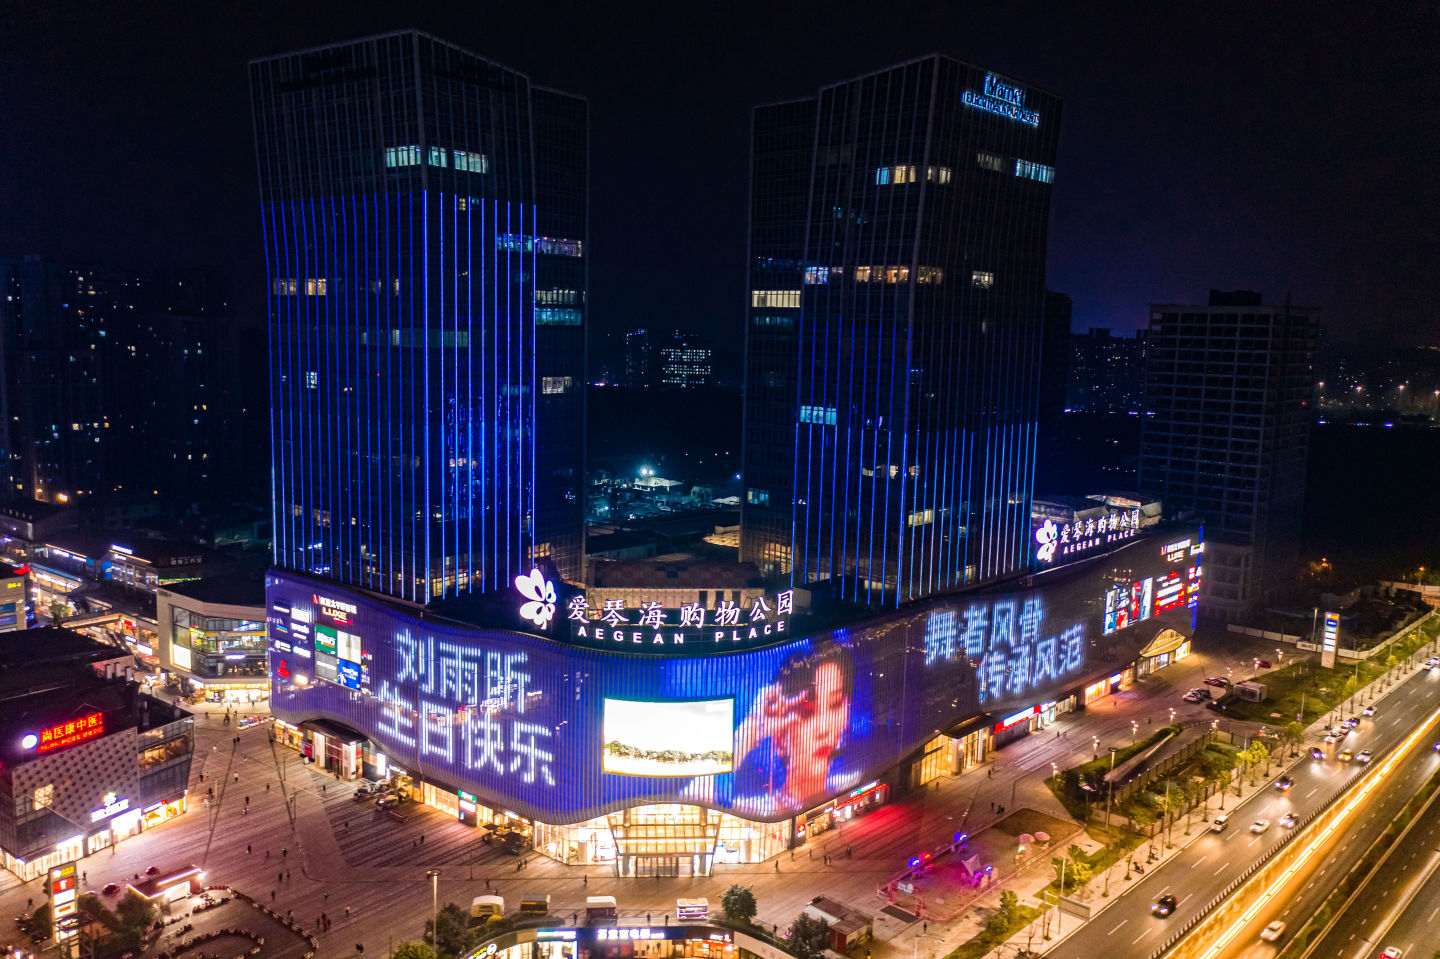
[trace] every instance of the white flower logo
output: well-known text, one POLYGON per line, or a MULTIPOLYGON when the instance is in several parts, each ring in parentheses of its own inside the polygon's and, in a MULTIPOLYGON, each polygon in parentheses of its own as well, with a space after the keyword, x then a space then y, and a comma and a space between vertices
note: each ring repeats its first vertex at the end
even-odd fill
POLYGON ((1036 530, 1035 538, 1039 546, 1035 557, 1041 562, 1049 562, 1053 560, 1057 545, 1058 531, 1056 524, 1051 520, 1047 518, 1041 526, 1036 530))
POLYGON ((548 626, 555 612, 556 591, 553 583, 546 579, 538 568, 534 568, 528 575, 517 576, 514 581, 515 587, 528 601, 521 606, 520 615, 542 629, 548 626))

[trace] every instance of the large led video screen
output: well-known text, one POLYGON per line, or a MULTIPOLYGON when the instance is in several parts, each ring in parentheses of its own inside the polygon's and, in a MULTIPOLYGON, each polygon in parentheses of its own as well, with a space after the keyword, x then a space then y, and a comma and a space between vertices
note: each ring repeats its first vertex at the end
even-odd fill
POLYGON ((606 698, 604 702, 603 723, 603 772, 640 776, 689 776, 728 773, 733 769, 734 707, 732 699, 674 702, 633 701, 606 698))

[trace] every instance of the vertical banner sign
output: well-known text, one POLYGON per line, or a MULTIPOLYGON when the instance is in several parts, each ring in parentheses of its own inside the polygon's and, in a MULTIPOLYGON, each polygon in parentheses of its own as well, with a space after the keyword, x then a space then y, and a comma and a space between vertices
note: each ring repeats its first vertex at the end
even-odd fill
POLYGON ((61 956, 70 957, 77 955, 77 936, 79 927, 77 876, 77 864, 72 862, 51 868, 48 875, 47 887, 51 912, 53 941, 59 945, 61 956))
POLYGON ((1322 667, 1331 668, 1335 667, 1338 631, 1340 618, 1338 613, 1326 612, 1324 620, 1324 625, 1322 637, 1322 667))

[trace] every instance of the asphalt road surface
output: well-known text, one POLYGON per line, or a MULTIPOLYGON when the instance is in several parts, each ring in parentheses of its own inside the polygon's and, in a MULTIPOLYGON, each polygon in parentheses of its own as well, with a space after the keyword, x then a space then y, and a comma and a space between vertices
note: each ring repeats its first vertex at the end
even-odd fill
MULTIPOLYGON (((1286 831, 1278 824, 1283 813, 1294 812, 1301 820, 1339 788, 1365 771, 1359 763, 1309 759, 1307 743, 1303 758, 1284 771, 1295 781, 1288 793, 1270 789, 1256 793, 1237 808, 1232 794, 1223 807, 1230 816, 1228 827, 1216 834, 1195 817, 1190 838, 1183 835, 1184 818, 1173 827, 1172 841, 1192 843, 1171 860, 1123 886, 1120 897, 1046 955, 1059 959, 1111 959, 1114 955, 1145 956, 1161 945, 1174 929, 1193 917, 1268 848, 1282 842, 1286 831), (1151 915, 1150 907, 1164 893, 1177 898, 1177 909, 1168 919, 1151 915), (1259 833, 1251 832, 1252 822, 1268 819, 1269 826, 1259 833), (1197 841, 1191 842, 1197 829, 1207 830, 1197 841)), ((1440 754, 1423 748, 1401 763, 1367 802, 1367 808, 1333 836, 1330 847, 1311 860, 1311 872, 1291 881, 1301 887, 1277 898, 1237 935, 1225 957, 1274 956, 1277 947, 1259 941, 1260 929, 1275 918, 1295 927, 1312 912, 1337 880, 1349 870, 1424 780, 1440 769, 1440 754)), ((1378 702, 1376 717, 1363 719, 1342 745, 1350 750, 1373 749, 1378 756, 1410 734, 1440 705, 1440 670, 1421 669, 1409 676, 1378 702)), ((1144 861, 1144 846, 1135 859, 1144 861)), ((1272 766, 1272 777, 1282 772, 1272 766)), ((1212 799, 1212 816, 1218 812, 1212 799)))

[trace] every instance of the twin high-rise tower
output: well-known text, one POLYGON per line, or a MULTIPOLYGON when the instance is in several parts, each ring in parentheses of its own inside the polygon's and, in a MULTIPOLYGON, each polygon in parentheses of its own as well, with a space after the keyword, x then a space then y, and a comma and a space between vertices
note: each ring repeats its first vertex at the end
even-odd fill
POLYGON ((581 565, 584 410, 584 335, 588 185, 588 104, 582 99, 533 86, 528 77, 422 33, 402 32, 258 60, 251 64, 251 91, 269 279, 274 533, 276 565, 420 603, 499 588, 546 557, 567 577, 578 577, 581 565))
MULTIPOLYGON (((420 603, 499 588, 547 556, 567 579, 581 576, 588 117, 585 100, 536 87, 523 75, 419 32, 402 32, 252 62, 251 85, 271 300, 272 446, 276 565, 420 603)), ((797 584, 826 582, 851 601, 889 605, 1012 574, 1028 564, 1047 224, 1061 111, 1059 98, 952 59, 934 55, 821 89, 816 97, 757 109, 752 144, 742 558, 797 584)))
POLYGON ((829 580, 839 594, 854 601, 891 605, 1017 572, 1028 564, 1048 216, 1061 113, 1060 99, 938 54, 823 88, 816 97, 758 108, 753 119, 742 558, 803 584, 829 580))

